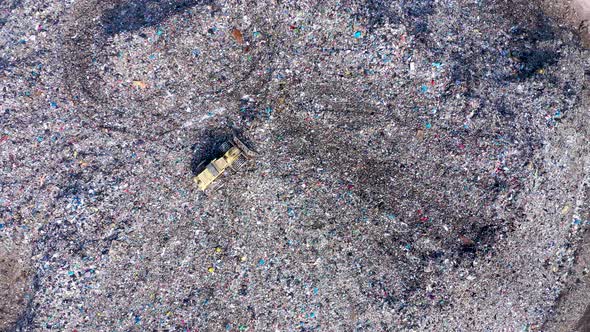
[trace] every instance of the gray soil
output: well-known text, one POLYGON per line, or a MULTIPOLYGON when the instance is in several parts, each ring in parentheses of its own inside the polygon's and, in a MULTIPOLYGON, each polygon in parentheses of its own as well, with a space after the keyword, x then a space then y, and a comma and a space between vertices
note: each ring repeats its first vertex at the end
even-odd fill
POLYGON ((590 70, 584 3, 447 0, 244 1, 182 0, 69 1, 11 0, 0 3, 0 298, 0 328, 9 331, 63 330, 92 331, 194 330, 213 331, 569 331, 587 328, 589 250, 590 141, 587 87, 590 70), (216 147, 236 133, 260 154, 244 170, 227 172, 204 194, 192 182, 200 164, 220 154, 216 147))
MULTIPOLYGON (((543 330, 550 331, 590 331, 590 238, 590 233, 586 232, 573 250, 575 254, 570 258, 574 262, 564 282, 564 286, 550 316, 543 325, 543 330)), ((581 38, 582 44, 586 47, 590 46, 590 33, 589 29, 590 15, 590 0, 572 0, 555 2, 549 1, 543 2, 543 7, 547 13, 576 30, 581 38)), ((578 144, 582 147, 579 151, 582 153, 581 160, 588 160, 588 138, 587 133, 578 144)), ((587 209, 590 192, 587 180, 584 181, 583 188, 585 201, 582 202, 582 208, 587 209)), ((584 168, 583 164, 576 172, 580 174, 586 174, 586 180, 590 171, 587 161, 584 168)), ((581 104, 582 109, 588 110, 588 102, 584 99, 581 104)), ((582 129, 586 134, 588 129, 582 129)))
POLYGON ((31 292, 29 280, 31 280, 30 261, 30 248, 18 245, 21 241, 16 241, 8 240, 3 238, 0 242, 0 293, 1 297, 0 306, 0 331, 11 330, 13 326, 26 307, 27 298, 26 294, 31 292))

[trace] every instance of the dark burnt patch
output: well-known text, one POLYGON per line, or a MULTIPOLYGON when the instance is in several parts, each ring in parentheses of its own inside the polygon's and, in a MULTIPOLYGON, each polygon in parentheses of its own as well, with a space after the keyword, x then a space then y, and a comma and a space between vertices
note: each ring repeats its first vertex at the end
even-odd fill
POLYGON ((558 53, 552 50, 534 49, 523 49, 512 51, 512 55, 517 61, 516 66, 517 74, 512 77, 521 80, 531 78, 541 70, 547 67, 554 65, 558 62, 560 57, 558 53))
POLYGON ((171 16, 182 12, 196 6, 211 4, 211 0, 177 0, 169 1, 147 0, 122 1, 111 9, 105 11, 101 18, 102 24, 104 31, 107 35, 115 35, 124 32, 130 32, 151 26, 156 26, 171 16))
POLYGON ((360 12, 356 14, 357 17, 365 18, 368 22, 369 31, 373 31, 377 27, 381 26, 386 23, 397 24, 401 22, 401 14, 395 4, 390 1, 384 0, 366 0, 365 4, 361 8, 360 12))

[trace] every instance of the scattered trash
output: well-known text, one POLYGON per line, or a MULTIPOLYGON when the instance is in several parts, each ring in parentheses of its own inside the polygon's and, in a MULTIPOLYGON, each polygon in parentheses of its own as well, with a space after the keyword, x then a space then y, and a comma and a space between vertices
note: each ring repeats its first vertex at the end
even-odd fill
POLYGON ((132 83, 132 85, 138 88, 143 89, 147 88, 147 84, 142 81, 136 80, 135 79, 132 83))
POLYGON ((420 129, 419 128, 416 132, 416 137, 420 140, 424 140, 425 134, 424 130, 420 129))
POLYGON ((3 47, 0 57, 1 130, 0 249, 21 255, 11 262, 30 265, 0 300, 0 330, 210 331, 376 331, 388 328, 403 331, 516 330, 528 322, 543 323, 554 316, 575 274, 583 236, 590 226, 584 189, 588 135, 584 91, 589 55, 569 29, 536 6, 514 1, 383 1, 191 1, 187 0, 63 1, 9 1, 0 11, 3 47), (262 152, 238 172, 233 172, 245 150, 236 143, 219 148, 235 134, 262 152), (16 311, 5 326, 6 308, 16 311))

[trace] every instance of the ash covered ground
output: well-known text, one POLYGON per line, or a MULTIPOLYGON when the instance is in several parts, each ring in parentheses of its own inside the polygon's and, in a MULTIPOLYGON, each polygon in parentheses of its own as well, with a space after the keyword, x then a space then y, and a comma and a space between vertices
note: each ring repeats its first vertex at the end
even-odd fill
POLYGON ((137 0, 115 1, 81 0, 60 2, 15 0, 0 3, 0 167, 0 258, 1 330, 128 331, 158 330, 195 331, 511 331, 574 330, 576 322, 555 323, 561 301, 574 283, 585 282, 587 271, 578 264, 584 231, 590 224, 587 208, 589 170, 586 86, 590 64, 576 27, 564 24, 559 15, 534 2, 425 0, 293 1, 137 0), (224 175, 204 194, 192 182, 199 164, 218 155, 217 147, 235 133, 260 154, 244 169, 224 175))

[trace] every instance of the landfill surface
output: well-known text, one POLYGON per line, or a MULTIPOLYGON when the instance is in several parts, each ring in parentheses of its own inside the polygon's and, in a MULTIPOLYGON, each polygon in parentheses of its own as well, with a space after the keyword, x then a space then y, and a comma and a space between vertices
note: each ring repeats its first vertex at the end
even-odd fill
POLYGON ((569 2, 465 0, 166 0, 3 0, 0 9, 0 331, 569 331, 590 329, 583 318, 589 303, 590 217, 588 211, 590 164, 588 93, 590 66, 585 21, 575 20, 569 2), (259 154, 242 169, 227 172, 203 193, 192 180, 204 164, 220 155, 219 146, 236 135, 259 154))

